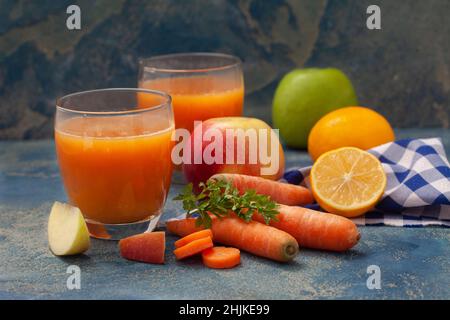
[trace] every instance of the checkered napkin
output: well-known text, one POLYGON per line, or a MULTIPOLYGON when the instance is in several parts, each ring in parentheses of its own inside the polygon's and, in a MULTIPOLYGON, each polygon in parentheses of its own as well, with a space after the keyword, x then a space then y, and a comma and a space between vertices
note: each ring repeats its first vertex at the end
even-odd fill
MULTIPOLYGON (((388 225, 393 226, 416 227, 434 225, 450 227, 450 167, 441 140, 437 137, 427 139, 406 139, 384 144, 368 151, 374 155, 380 160, 387 176, 387 185, 385 193, 373 212, 368 213, 364 216, 354 219, 355 223, 362 225, 388 225)), ((287 170, 283 179, 292 184, 302 184, 308 186, 308 178, 311 167, 287 170)), ((311 206, 317 208, 317 204, 311 206)))

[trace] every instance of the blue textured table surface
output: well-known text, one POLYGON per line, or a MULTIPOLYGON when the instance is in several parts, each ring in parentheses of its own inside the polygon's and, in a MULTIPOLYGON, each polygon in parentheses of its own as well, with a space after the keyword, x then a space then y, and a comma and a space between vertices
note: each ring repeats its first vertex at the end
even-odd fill
MULTIPOLYGON (((361 227, 362 241, 352 250, 343 254, 303 250, 291 264, 280 264, 244 253, 240 267, 229 270, 213 270, 204 267, 199 259, 195 258, 177 263, 171 253, 175 237, 167 236, 166 265, 154 265, 130 262, 120 258, 116 242, 93 240, 91 248, 85 255, 63 258, 54 257, 47 248, 46 226, 49 210, 53 201, 66 199, 60 179, 52 141, 0 142, 0 299, 224 299, 228 298, 247 299, 345 299, 349 298, 360 299, 450 299, 450 230, 442 228, 421 228, 361 227), (366 285, 368 265, 378 265, 381 270, 381 290, 369 290, 366 285), (81 290, 68 290, 66 284, 69 275, 66 271, 69 265, 78 265, 81 270, 81 290)), ((445 130, 398 130, 398 138, 442 136, 447 150, 450 150, 450 133, 445 130)), ((305 152, 287 151, 288 166, 305 165, 311 161, 305 152)), ((180 213, 180 206, 169 200, 165 208, 164 219, 180 213)), ((170 199, 176 194, 180 186, 172 185, 170 199)))

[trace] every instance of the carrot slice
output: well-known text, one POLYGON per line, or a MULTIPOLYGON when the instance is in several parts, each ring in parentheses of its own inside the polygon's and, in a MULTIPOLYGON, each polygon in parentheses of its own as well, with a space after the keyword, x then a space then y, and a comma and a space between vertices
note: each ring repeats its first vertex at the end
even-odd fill
POLYGON ((236 248, 226 247, 213 247, 202 252, 202 256, 203 262, 207 267, 212 268, 219 269, 232 268, 240 264, 240 250, 236 248))
POLYGON ((207 237, 195 240, 181 247, 174 250, 174 253, 177 259, 178 260, 183 259, 185 258, 199 253, 206 249, 213 247, 213 243, 211 237, 207 237))
POLYGON ((174 243, 175 247, 175 248, 179 248, 195 240, 196 240, 210 236, 212 240, 213 239, 213 235, 211 230, 210 229, 206 229, 196 232, 195 232, 182 238, 178 240, 174 243))

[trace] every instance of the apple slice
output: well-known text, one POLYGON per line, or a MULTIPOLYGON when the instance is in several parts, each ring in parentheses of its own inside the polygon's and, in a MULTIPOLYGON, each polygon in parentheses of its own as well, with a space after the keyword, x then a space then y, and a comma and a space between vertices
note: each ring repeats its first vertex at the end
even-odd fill
POLYGON ((79 254, 84 252, 89 248, 90 240, 88 229, 84 219, 80 210, 72 205, 56 202, 53 205, 49 218, 48 225, 48 235, 49 247, 53 254, 59 256, 79 254))

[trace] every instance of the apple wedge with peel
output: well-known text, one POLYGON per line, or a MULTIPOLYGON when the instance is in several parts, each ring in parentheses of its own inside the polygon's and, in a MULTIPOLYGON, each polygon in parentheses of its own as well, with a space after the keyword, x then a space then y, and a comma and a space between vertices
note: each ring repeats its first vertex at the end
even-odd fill
POLYGON ((86 251, 90 245, 90 238, 87 226, 81 212, 78 208, 65 203, 55 202, 52 207, 48 222, 48 239, 50 249, 54 255, 59 256, 80 254, 86 251))

